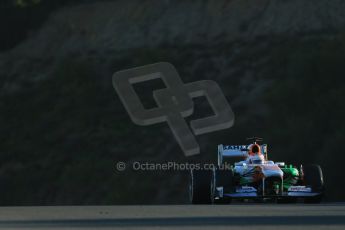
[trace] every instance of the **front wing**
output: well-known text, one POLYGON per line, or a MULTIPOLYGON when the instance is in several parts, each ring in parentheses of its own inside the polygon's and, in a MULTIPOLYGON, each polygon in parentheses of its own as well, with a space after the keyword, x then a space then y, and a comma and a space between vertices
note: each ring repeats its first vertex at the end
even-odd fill
POLYGON ((226 197, 247 199, 256 198, 275 198, 290 197, 301 198, 318 196, 322 194, 321 192, 313 192, 311 188, 306 186, 292 186, 287 190, 289 191, 284 191, 273 195, 263 194, 257 191, 258 190, 253 187, 247 186, 240 186, 236 188, 235 192, 227 193, 223 191, 223 187, 217 187, 216 190, 215 198, 222 199, 220 198, 226 197))

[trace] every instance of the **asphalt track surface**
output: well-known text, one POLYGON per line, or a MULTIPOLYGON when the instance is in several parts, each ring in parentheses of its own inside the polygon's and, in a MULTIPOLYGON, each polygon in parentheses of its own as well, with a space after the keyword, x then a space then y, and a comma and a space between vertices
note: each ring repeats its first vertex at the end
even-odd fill
POLYGON ((292 204, 285 205, 281 204, 247 204, 225 205, 173 205, 151 206, 57 206, 35 207, 0 207, 0 229, 200 229, 316 229, 345 229, 345 203, 326 203, 318 205, 292 204))

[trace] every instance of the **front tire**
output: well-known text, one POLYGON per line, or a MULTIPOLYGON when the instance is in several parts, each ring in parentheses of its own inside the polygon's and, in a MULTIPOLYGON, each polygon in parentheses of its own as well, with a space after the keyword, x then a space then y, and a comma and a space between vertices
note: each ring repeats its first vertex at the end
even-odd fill
POLYGON ((223 193, 228 193, 232 192, 233 188, 233 170, 231 169, 224 169, 214 168, 211 183, 211 199, 212 203, 217 204, 226 204, 231 203, 231 197, 224 196, 222 197, 216 197, 216 192, 217 194, 216 188, 219 187, 223 187, 223 193))
POLYGON ((210 185, 212 175, 212 171, 211 170, 207 170, 193 169, 190 173, 190 199, 192 204, 211 204, 210 185))
POLYGON ((312 197, 308 197, 304 199, 305 204, 306 203, 320 203, 322 200, 324 191, 324 187, 323 174, 320 166, 318 165, 312 164, 314 165, 309 165, 303 166, 304 182, 305 186, 310 186, 312 190, 312 192, 319 193, 321 194, 316 196, 312 197))

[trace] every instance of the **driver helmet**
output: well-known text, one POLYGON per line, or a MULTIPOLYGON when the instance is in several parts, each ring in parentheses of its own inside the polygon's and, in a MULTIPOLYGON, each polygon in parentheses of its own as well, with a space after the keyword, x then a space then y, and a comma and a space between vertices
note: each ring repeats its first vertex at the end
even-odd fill
POLYGON ((248 159, 248 163, 251 164, 263 164, 265 159, 263 154, 262 154, 260 145, 259 145, 255 143, 255 144, 250 145, 249 148, 248 155, 249 155, 248 159))

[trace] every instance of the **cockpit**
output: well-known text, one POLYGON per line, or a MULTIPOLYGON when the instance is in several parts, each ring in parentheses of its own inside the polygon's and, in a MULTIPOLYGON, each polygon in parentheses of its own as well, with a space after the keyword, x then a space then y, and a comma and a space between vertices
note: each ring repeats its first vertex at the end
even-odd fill
POLYGON ((265 158, 261 151, 261 147, 257 144, 256 143, 251 145, 250 145, 248 149, 248 154, 247 163, 250 164, 261 164, 265 163, 265 158))

